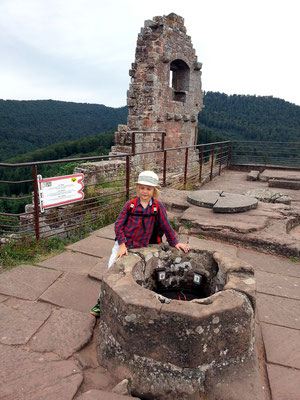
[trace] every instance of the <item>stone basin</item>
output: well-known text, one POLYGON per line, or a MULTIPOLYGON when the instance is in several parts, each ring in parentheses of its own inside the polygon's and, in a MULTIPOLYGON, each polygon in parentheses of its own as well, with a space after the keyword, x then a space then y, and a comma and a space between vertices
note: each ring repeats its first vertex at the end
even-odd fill
POLYGON ((129 255, 118 260, 104 276, 101 291, 101 305, 100 338, 98 348, 98 356, 101 364, 113 371, 121 379, 131 377, 132 393, 142 398, 151 399, 157 398, 190 399, 197 398, 204 382, 206 372, 212 368, 217 369, 231 364, 242 363, 253 352, 254 335, 255 283, 253 270, 250 265, 223 253, 192 248, 188 254, 181 253, 165 244, 131 251, 129 255), (176 298, 178 293, 183 293, 180 297, 176 298), (167 392, 171 397, 165 397, 167 392))

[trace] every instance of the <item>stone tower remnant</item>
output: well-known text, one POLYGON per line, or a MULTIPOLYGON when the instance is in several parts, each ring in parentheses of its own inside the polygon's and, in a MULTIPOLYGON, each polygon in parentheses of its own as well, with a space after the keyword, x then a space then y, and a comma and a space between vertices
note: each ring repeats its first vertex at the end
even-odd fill
MULTIPOLYGON (((135 152, 150 151, 161 149, 161 133, 154 132, 165 132, 165 148, 195 145, 197 141, 198 121, 198 114, 203 106, 203 97, 201 87, 201 70, 202 64, 198 61, 191 41, 191 37, 187 35, 183 18, 171 12, 168 16, 158 16, 146 21, 138 36, 135 59, 129 72, 131 79, 130 87, 127 93, 127 103, 129 110, 127 125, 119 125, 118 130, 115 134, 115 144, 112 148, 112 154, 127 153, 131 152, 132 132, 137 130, 135 152)), ((150 162, 144 155, 141 166, 150 162)), ((174 153, 173 166, 178 163, 178 158, 174 153)), ((153 152, 150 157, 153 159, 153 152)))

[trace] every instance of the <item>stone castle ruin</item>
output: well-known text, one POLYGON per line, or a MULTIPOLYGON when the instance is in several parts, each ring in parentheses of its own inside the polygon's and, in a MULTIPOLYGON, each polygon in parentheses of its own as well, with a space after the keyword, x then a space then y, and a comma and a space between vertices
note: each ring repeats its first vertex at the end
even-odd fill
MULTIPOLYGON (((112 148, 111 155, 130 153, 132 149, 132 140, 136 142, 135 153, 157 150, 161 150, 163 140, 165 148, 170 148, 184 146, 191 146, 197 144, 198 120, 198 114, 203 106, 203 97, 201 87, 201 70, 202 64, 198 61, 191 41, 191 37, 187 35, 183 18, 171 12, 168 16, 158 16, 146 21, 138 36, 135 60, 129 72, 131 79, 130 87, 127 93, 127 103, 129 110, 127 125, 119 125, 118 130, 115 134, 115 144, 112 148)), ((144 155, 139 165, 144 168, 149 165, 150 157, 153 161, 153 152, 151 156, 144 155)), ((173 167, 181 163, 178 150, 173 159, 173 167)))

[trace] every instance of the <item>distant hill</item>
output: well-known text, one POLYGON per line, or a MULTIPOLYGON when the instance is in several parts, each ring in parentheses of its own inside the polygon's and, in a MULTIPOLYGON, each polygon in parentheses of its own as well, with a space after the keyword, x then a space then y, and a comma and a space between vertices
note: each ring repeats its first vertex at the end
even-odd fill
MULTIPOLYGON (((65 102, 49 100, 35 101, 28 101, 0 100, 0 162, 12 159, 16 162, 23 162, 31 160, 41 160, 59 158, 91 154, 91 150, 93 141, 92 136, 97 136, 97 146, 103 155, 103 148, 109 150, 113 134, 103 137, 103 143, 98 135, 116 129, 118 124, 125 124, 128 111, 127 107, 113 108, 102 105, 65 102), (66 142, 75 140, 87 137, 87 141, 69 144, 66 142), (26 153, 32 153, 24 157, 19 157, 26 153)), ((280 99, 267 96, 228 95, 217 92, 206 92, 204 96, 204 108, 199 115, 199 143, 206 143, 221 140, 294 141, 300 141, 300 107, 280 99)))
POLYGON ((234 140, 265 141, 300 141, 300 106, 269 96, 227 95, 223 93, 213 92, 206 92, 204 98, 204 103, 205 107, 199 115, 199 142, 206 142, 213 141, 217 139, 234 140))
POLYGON ((72 140, 98 134, 102 132, 111 130, 116 128, 118 124, 126 123, 127 115, 127 107, 115 108, 107 107, 103 105, 75 103, 49 100, 29 101, 0 100, 0 139, 1 143, 0 152, 0 161, 7 160, 13 157, 55 144, 64 141, 72 140))

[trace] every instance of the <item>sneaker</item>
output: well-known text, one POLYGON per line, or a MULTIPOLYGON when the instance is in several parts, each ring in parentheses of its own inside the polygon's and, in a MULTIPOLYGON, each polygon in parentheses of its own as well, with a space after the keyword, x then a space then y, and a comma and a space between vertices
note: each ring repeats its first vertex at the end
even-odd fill
POLYGON ((96 317, 99 317, 100 315, 100 301, 98 298, 97 304, 90 310, 90 314, 96 317))

